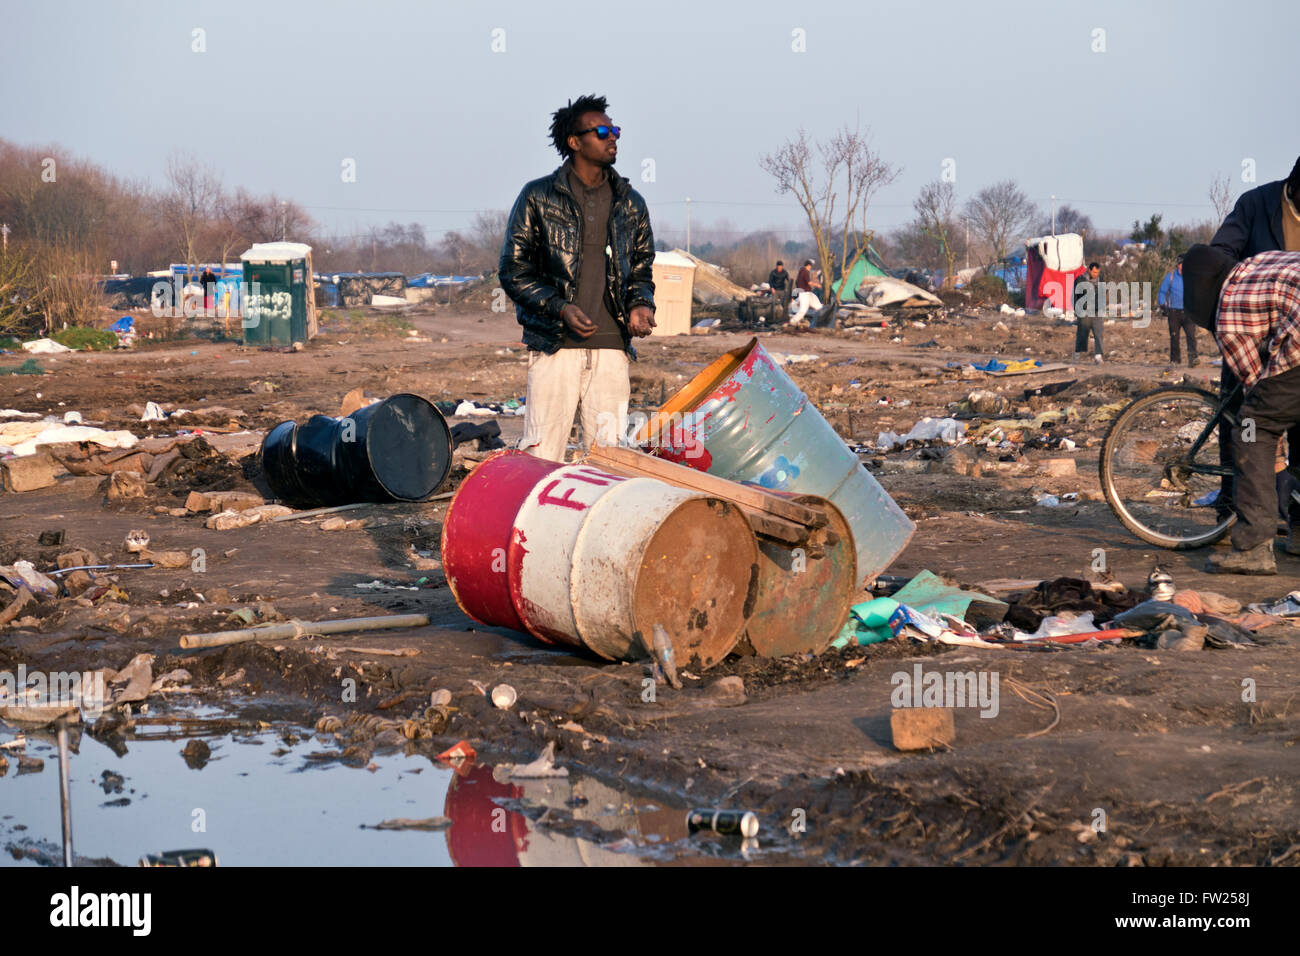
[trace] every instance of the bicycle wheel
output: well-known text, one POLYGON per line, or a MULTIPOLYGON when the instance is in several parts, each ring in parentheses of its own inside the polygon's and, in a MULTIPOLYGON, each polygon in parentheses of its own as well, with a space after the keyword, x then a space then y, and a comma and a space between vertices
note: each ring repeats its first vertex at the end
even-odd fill
POLYGON ((1159 389, 1135 399, 1113 422, 1103 443, 1099 460, 1100 479, 1105 498, 1125 527, 1144 541, 1165 548, 1180 550, 1209 546, 1222 538, 1235 521, 1235 515, 1216 499, 1226 470, 1219 462, 1219 431, 1229 432, 1230 422, 1222 422, 1221 427, 1209 427, 1220 406, 1217 395, 1185 385, 1159 389))

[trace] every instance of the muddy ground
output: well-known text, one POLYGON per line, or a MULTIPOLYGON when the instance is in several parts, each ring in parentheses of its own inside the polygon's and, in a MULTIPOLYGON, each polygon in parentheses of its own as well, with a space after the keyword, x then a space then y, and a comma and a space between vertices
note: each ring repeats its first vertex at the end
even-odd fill
MULTIPOLYGON (((140 651, 156 654, 155 674, 184 666, 209 700, 235 692, 295 703, 305 721, 362 710, 398 719, 421 715, 433 689, 448 688, 456 708, 435 736, 405 742, 341 732, 340 758, 362 767, 394 745, 432 754, 463 738, 484 754, 530 758, 554 739, 560 761, 585 772, 695 802, 759 810, 766 839, 792 859, 855 863, 1281 864, 1300 863, 1300 652, 1286 627, 1263 632, 1259 647, 1182 653, 1121 647, 1013 651, 888 643, 778 661, 736 657, 642 701, 643 664, 606 664, 471 621, 457 608, 438 567, 443 503, 376 506, 348 513, 367 527, 324 532, 317 518, 222 531, 204 529, 202 516, 171 516, 191 490, 258 488, 254 465, 219 458, 136 500, 107 500, 99 477, 64 477, 51 489, 0 496, 0 564, 27 557, 43 569, 72 547, 120 562, 128 530, 145 528, 155 549, 204 550, 207 569, 121 571, 108 600, 34 604, 0 634, 0 668, 63 670, 120 667, 140 651), (1000 676, 1001 706, 996 718, 958 710, 955 745, 939 752, 901 755, 890 745, 891 674, 925 669, 986 671, 1000 676), (179 634, 223 627, 230 612, 264 602, 284 617, 315 619, 417 611, 431 615, 431 627, 374 635, 271 641, 192 653, 178 648, 179 634), (514 711, 495 710, 478 689, 504 682, 519 690, 514 711), (727 674, 744 679, 743 701, 710 687, 727 674), (346 677, 358 680, 358 703, 340 700, 346 677), (40 546, 41 531, 65 530, 61 546, 40 546), (1255 682, 1255 700, 1242 700, 1245 679, 1255 682)), ((1217 380, 1217 368, 1169 369, 1164 328, 1107 327, 1108 363, 1002 379, 941 375, 946 363, 995 356, 1069 363, 1074 330, 1051 320, 958 307, 897 317, 882 331, 761 333, 768 351, 818 355, 787 370, 850 443, 871 443, 882 430, 905 431, 923 415, 941 416, 974 388, 1000 390, 1022 414, 1075 403, 1085 414, 1062 432, 1077 448, 1019 448, 1004 454, 958 450, 932 461, 912 450, 862 457, 918 525, 914 539, 888 573, 906 576, 927 568, 960 584, 1080 575, 1101 548, 1115 578, 1140 589, 1157 560, 1178 582, 1252 602, 1300 588, 1300 560, 1279 553, 1277 578, 1211 577, 1200 572, 1206 552, 1159 552, 1127 533, 1100 499, 1095 465, 1105 420, 1087 421, 1092 411, 1163 382, 1217 380), (1073 378, 1077 383, 1059 396, 1024 399, 1024 389, 1073 378), (1077 474, 1049 478, 1037 466, 1046 459, 1073 458, 1077 474), (1081 496, 1060 509, 1034 505, 1042 491, 1081 496)), ((512 317, 462 303, 414 313, 405 321, 361 311, 334 314, 303 353, 264 351, 202 340, 145 343, 138 351, 41 357, 46 376, 0 376, 0 406, 45 414, 78 409, 88 421, 147 435, 175 434, 176 423, 142 423, 126 406, 152 401, 188 408, 218 405, 241 412, 232 433, 338 409, 350 389, 486 402, 523 396, 527 361, 512 317)), ((632 372, 633 404, 651 408, 724 350, 747 342, 747 331, 646 340, 632 372)), ((226 434, 227 447, 249 451, 260 438, 226 434)), ((519 437, 521 420, 501 418, 505 438, 519 437)))

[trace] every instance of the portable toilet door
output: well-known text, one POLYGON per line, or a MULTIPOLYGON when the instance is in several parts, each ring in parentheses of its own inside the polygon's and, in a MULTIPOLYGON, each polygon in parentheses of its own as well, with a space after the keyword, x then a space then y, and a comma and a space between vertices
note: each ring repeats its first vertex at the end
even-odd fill
POLYGON ((292 307, 290 329, 293 342, 301 342, 305 343, 317 333, 317 318, 313 275, 310 248, 306 247, 303 257, 289 261, 289 279, 292 297, 292 307))
POLYGON ((246 293, 244 316, 244 340, 246 344, 289 344, 306 341, 316 333, 317 327, 311 268, 310 247, 299 243, 278 242, 254 245, 242 255, 246 293))
POLYGON ((684 256, 675 253, 659 251, 655 253, 652 270, 654 286, 656 327, 651 331, 654 336, 689 334, 691 327, 692 292, 695 264, 684 256))
POLYGON ((292 343, 291 319, 293 304, 288 264, 282 262, 248 261, 243 264, 248 291, 244 323, 244 344, 288 344, 292 343))

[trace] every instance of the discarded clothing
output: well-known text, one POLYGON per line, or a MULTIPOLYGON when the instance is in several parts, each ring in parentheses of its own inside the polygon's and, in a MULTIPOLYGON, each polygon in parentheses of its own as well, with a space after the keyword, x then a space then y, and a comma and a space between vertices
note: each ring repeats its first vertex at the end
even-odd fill
POLYGON ((1118 613, 1130 609, 1142 602, 1144 596, 1138 592, 1127 589, 1119 591, 1094 589, 1086 580, 1064 577, 1041 582, 1032 590, 1014 595, 1005 619, 1018 629, 1032 633, 1038 629, 1044 617, 1064 611, 1093 611, 1095 621, 1100 625, 1108 621, 1118 613))
POLYGON ((478 443, 477 450, 482 451, 494 450, 505 447, 505 442, 500 439, 500 425, 495 419, 481 424, 476 424, 468 422, 459 423, 451 428, 451 435, 454 448, 465 442, 477 439, 478 443))
POLYGON ((1029 359, 1004 363, 996 359, 990 359, 982 364, 972 363, 972 367, 980 371, 989 372, 1022 371, 1041 366, 1041 361, 1029 359))

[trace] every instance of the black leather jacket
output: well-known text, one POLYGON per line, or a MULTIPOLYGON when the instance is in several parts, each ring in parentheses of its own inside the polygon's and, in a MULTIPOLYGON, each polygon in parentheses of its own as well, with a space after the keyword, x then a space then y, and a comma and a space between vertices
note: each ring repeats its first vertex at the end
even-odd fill
MULTIPOLYGON (((502 288, 516 304, 517 319, 523 328, 523 342, 529 348, 552 354, 559 348, 566 332, 561 310, 576 296, 581 260, 583 222, 580 207, 567 182, 568 163, 552 174, 525 184, 511 212, 499 262, 499 278, 502 288)), ((627 323, 630 310, 639 304, 654 308, 653 258, 654 242, 647 208, 642 196, 611 168, 608 177, 613 192, 607 241, 606 276, 614 316, 623 334, 625 349, 635 358, 627 323)))

